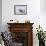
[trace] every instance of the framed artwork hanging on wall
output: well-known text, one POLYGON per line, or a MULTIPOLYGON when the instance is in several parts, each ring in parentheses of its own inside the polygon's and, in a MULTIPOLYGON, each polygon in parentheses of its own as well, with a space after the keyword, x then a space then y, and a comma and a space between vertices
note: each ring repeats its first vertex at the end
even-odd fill
POLYGON ((14 5, 14 15, 27 15, 27 5, 14 5))

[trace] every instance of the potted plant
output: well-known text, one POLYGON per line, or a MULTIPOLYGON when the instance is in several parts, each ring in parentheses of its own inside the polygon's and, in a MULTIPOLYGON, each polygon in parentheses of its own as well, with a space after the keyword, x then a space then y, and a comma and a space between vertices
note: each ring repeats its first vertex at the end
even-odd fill
POLYGON ((36 36, 38 36, 39 44, 39 46, 45 46, 45 37, 42 27, 41 28, 39 24, 39 28, 35 28, 37 29, 37 33, 36 36))

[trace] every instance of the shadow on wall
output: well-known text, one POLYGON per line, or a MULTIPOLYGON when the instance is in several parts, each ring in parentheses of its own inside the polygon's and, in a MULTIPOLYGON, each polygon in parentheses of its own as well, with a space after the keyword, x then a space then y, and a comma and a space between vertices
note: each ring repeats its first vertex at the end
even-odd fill
POLYGON ((0 31, 2 31, 2 0, 0 0, 0 31))

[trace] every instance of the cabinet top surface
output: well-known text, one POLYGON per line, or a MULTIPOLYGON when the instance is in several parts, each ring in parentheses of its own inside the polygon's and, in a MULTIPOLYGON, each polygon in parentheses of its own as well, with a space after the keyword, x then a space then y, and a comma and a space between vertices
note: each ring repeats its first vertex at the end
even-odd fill
POLYGON ((35 23, 7 23, 8 25, 12 25, 16 24, 20 25, 23 24, 21 25, 25 24, 29 24, 33 25, 35 23))

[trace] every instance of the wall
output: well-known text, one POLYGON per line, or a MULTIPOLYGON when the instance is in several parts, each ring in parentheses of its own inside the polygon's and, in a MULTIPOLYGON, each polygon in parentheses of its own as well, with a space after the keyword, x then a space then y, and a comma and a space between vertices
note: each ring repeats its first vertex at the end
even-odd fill
POLYGON ((8 27, 7 22, 12 19, 16 20, 15 19, 19 20, 19 22, 25 22, 25 20, 30 20, 31 23, 34 23, 33 28, 33 44, 34 46, 38 46, 38 40, 36 36, 36 26, 37 28, 40 23, 44 30, 46 29, 45 26, 46 28, 46 21, 45 23, 46 16, 45 15, 41 13, 41 11, 42 5, 40 8, 40 0, 2 0, 2 21, 3 29, 1 30, 6 31, 8 30, 8 27), (27 5, 27 15, 14 15, 14 5, 27 5))
POLYGON ((40 0, 40 5, 41 9, 40 7, 42 13, 44 13, 45 15, 46 11, 46 0, 40 0))
POLYGON ((2 0, 0 0, 0 31, 3 31, 1 30, 2 28, 2 0))
POLYGON ((43 28, 44 31, 46 31, 46 20, 45 22, 46 18, 46 0, 40 0, 40 23, 43 28))
MULTIPOLYGON (((2 22, 4 27, 8 21, 11 19, 15 19, 19 20, 19 22, 24 22, 26 20, 30 20, 30 22, 39 23, 39 19, 41 18, 39 18, 40 10, 40 0, 39 1, 37 0, 33 1, 35 0, 18 0, 20 1, 16 0, 12 1, 14 0, 3 0, 2 3, 2 22), (27 5, 27 15, 21 15, 17 16, 19 15, 14 15, 14 5, 18 5, 16 4, 24 5, 22 4, 27 5), (18 18, 19 18, 20 19, 18 19, 18 18), (23 19, 22 20, 22 18, 23 18, 23 19), (38 20, 38 21, 37 22, 37 20, 38 20)), ((6 30, 5 26, 4 28, 6 30)))

